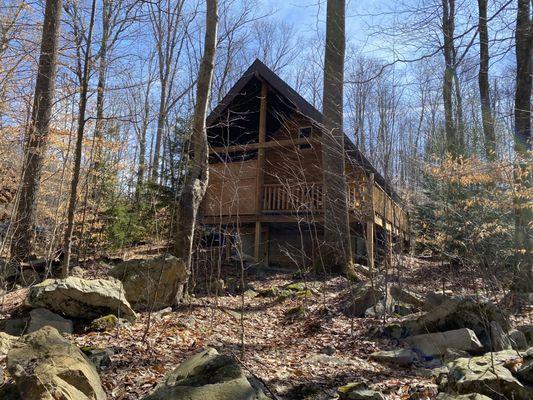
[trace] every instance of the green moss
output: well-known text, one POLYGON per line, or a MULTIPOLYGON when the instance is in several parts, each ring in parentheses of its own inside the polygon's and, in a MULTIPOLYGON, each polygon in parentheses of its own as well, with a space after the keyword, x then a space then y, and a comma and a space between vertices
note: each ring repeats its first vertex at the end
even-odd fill
POLYGON ((118 319, 115 315, 111 314, 104 316, 97 319, 93 320, 89 326, 89 330, 96 331, 109 331, 115 329, 118 324, 118 319))
POLYGON ((295 282, 285 286, 285 289, 295 291, 301 291, 305 290, 306 286, 304 283, 300 282, 295 282))

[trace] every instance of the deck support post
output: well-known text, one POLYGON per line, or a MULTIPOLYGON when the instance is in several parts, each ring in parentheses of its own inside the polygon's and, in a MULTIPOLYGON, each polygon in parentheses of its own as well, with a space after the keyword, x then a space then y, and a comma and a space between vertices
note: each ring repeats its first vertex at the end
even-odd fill
POLYGON ((369 177, 368 187, 369 197, 369 208, 366 225, 366 241, 367 253, 368 265, 371 276, 373 275, 374 271, 374 227, 375 221, 374 198, 374 175, 372 172, 369 177))
POLYGON ((269 264, 270 258, 269 259, 270 253, 270 228, 269 224, 265 224, 265 242, 264 247, 265 245, 264 252, 264 263, 268 268, 269 264))
POLYGON ((262 212, 263 204, 264 178, 265 150, 262 146, 266 140, 267 101, 268 85, 262 81, 260 99, 259 122, 258 132, 259 130, 258 140, 259 146, 257 159, 256 190, 256 211, 257 219, 255 223, 254 254, 254 260, 256 263, 260 262, 261 224, 259 218, 262 212))
POLYGON ((260 221, 256 221, 255 225, 254 246, 254 262, 259 264, 260 260, 260 253, 261 233, 261 223, 260 221))

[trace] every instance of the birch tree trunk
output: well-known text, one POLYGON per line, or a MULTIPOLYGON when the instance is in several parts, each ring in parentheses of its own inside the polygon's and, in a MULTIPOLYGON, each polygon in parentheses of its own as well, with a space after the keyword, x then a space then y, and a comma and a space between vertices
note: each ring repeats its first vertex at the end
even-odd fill
POLYGON ((343 121, 343 95, 345 40, 345 0, 328 0, 327 5, 326 36, 326 42, 324 66, 324 79, 323 98, 324 132, 322 140, 322 155, 324 202, 324 241, 327 247, 325 257, 330 267, 339 267, 346 273, 350 272, 352 258, 346 187, 343 121))
POLYGON ((518 257, 518 276, 514 286, 520 291, 533 292, 533 268, 531 260, 533 246, 530 225, 532 218, 532 212, 527 197, 523 192, 530 189, 532 185, 531 173, 527 171, 530 160, 532 147, 531 121, 532 59, 532 41, 530 0, 518 0, 518 6, 515 39, 517 68, 516 73, 515 104, 514 116, 515 120, 515 149, 517 160, 514 173, 517 186, 520 192, 515 199, 515 240, 518 257))
POLYGON ((14 220, 14 231, 11 246, 11 257, 16 261, 23 261, 29 258, 33 251, 33 237, 36 209, 36 199, 39 188, 42 166, 49 139, 50 122, 54 97, 58 50, 58 43, 62 5, 62 0, 46 0, 38 71, 36 80, 31 122, 27 132, 25 157, 21 191, 14 220))
POLYGON ((494 121, 490 96, 489 73, 489 63, 490 59, 489 52, 488 36, 487 15, 487 0, 478 0, 479 20, 479 27, 480 65, 478 78, 481 106, 482 121, 485 144, 484 146, 487 159, 492 161, 496 160, 496 143, 494 127, 494 121))
MULTIPOLYGON (((197 215, 200 204, 205 194, 208 183, 208 143, 206 127, 206 115, 211 89, 216 47, 218 19, 217 0, 206 0, 207 11, 206 16, 206 29, 203 55, 198 76, 196 102, 194 111, 191 142, 191 147, 193 151, 190 161, 190 170, 185 182, 183 190, 178 202, 176 213, 175 254, 185 265, 188 271, 190 271, 193 241, 197 215)), ((179 301, 182 294, 182 285, 176 285, 176 300, 179 301)))

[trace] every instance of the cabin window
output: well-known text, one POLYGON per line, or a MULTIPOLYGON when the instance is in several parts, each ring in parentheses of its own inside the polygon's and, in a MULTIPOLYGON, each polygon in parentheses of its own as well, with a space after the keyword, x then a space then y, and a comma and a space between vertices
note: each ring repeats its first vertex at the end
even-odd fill
MULTIPOLYGON (((306 127, 301 127, 299 128, 298 137, 299 139, 304 138, 310 138, 312 134, 312 128, 313 127, 310 126, 306 127)), ((304 144, 299 144, 298 146, 300 150, 313 148, 312 147, 310 143, 302 143, 304 144)))

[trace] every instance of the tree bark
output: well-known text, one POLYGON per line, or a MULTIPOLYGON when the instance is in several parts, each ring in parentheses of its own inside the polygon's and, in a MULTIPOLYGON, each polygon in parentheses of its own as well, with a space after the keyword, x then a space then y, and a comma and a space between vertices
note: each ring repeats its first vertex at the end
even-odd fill
POLYGON ((67 225, 63 242, 64 256, 61 273, 63 277, 68 277, 71 256, 72 242, 74 227, 74 218, 77 202, 77 190, 79 182, 81 168, 82 150, 84 132, 86 121, 85 117, 87 104, 87 99, 89 79, 92 33, 93 33, 96 4, 96 0, 92 0, 92 4, 90 22, 87 40, 87 45, 83 65, 83 74, 82 85, 80 95, 77 135, 74 157, 74 167, 71 185, 70 195, 67 214, 67 225))
POLYGON ((443 83, 443 99, 445 119, 446 145, 446 149, 450 154, 457 154, 457 127, 454 120, 453 103, 453 82, 455 70, 454 59, 454 24, 455 4, 455 0, 442 0, 443 12, 442 28, 444 40, 443 48, 443 52, 445 63, 445 67, 443 83))
POLYGON ((58 43, 62 5, 62 0, 47 0, 46 3, 38 71, 36 81, 31 122, 27 132, 25 157, 21 191, 14 220, 14 231, 11 246, 11 257, 16 261, 23 261, 29 258, 33 251, 33 237, 36 209, 36 199, 39 188, 43 162, 49 139, 50 124, 55 88, 55 80, 57 65, 58 43))
POLYGON ((352 258, 346 189, 345 162, 343 124, 343 94, 344 72, 345 38, 345 0, 327 0, 326 41, 324 69, 323 107, 324 123, 324 131, 322 141, 322 153, 324 204, 324 242, 327 247, 325 257, 330 266, 336 268, 340 267, 346 274, 350 272, 352 258))
MULTIPOLYGON (((208 181, 208 143, 206 127, 206 115, 211 88, 216 47, 218 19, 217 0, 207 0, 206 27, 204 46, 204 52, 201 63, 198 77, 196 99, 193 121, 191 143, 193 152, 190 161, 190 170, 185 182, 182 194, 179 199, 176 215, 175 255, 184 263, 189 272, 191 267, 192 250, 196 220, 199 207, 207 189, 208 181)), ((179 301, 182 294, 182 287, 178 284, 176 288, 176 300, 179 301)))
POLYGON ((487 13, 487 0, 478 0, 479 20, 479 24, 478 28, 479 32, 480 62, 478 79, 481 105, 481 113, 485 144, 484 146, 487 159, 491 161, 496 161, 496 142, 494 126, 494 120, 490 96, 489 73, 489 62, 490 60, 488 38, 487 13))
MULTIPOLYGON (((515 106, 514 114, 515 122, 515 150, 517 158, 514 174, 517 187, 520 193, 532 188, 532 178, 528 171, 529 153, 532 149, 531 122, 531 111, 532 67, 531 63, 532 53, 532 42, 530 0, 518 0, 518 5, 515 36, 516 70, 515 106)), ((531 259, 533 246, 531 232, 529 225, 532 220, 532 213, 525 195, 518 193, 515 199, 515 241, 518 258, 518 267, 519 273, 515 286, 521 290, 531 292, 533 288, 533 275, 531 259)))

